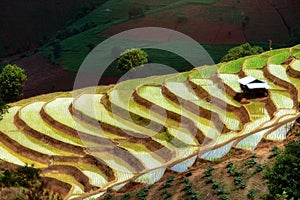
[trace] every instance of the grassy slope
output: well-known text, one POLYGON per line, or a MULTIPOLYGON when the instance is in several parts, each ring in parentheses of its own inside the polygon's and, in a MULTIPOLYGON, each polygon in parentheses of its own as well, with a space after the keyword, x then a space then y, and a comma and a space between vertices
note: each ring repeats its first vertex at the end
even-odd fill
MULTIPOLYGON (((231 24, 233 25, 240 24, 242 16, 248 14, 251 16, 259 15, 259 8, 256 14, 255 12, 255 7, 248 11, 246 6, 262 6, 258 4, 245 5, 243 4, 233 4, 226 1, 218 1, 214 0, 208 1, 179 0, 173 1, 146 1, 126 0, 124 1, 110 0, 99 7, 88 15, 63 29, 70 30, 81 27, 88 23, 92 23, 96 26, 88 30, 64 39, 61 43, 62 51, 62 56, 58 59, 54 59, 54 61, 59 63, 63 68, 73 71, 77 71, 78 67, 90 50, 88 45, 93 44, 98 44, 107 38, 107 34, 101 34, 107 30, 118 26, 124 24, 124 26, 132 21, 147 26, 147 21, 143 22, 145 18, 134 19, 134 21, 128 19, 128 12, 133 5, 142 7, 143 8, 147 7, 146 16, 160 16, 160 21, 169 20, 174 21, 179 14, 189 18, 190 13, 188 13, 189 9, 182 9, 189 6, 214 11, 214 14, 208 15, 204 13, 198 16, 201 19, 207 20, 213 26, 219 26, 219 19, 216 19, 217 16, 222 14, 224 24, 231 24), (228 14, 224 14, 227 9, 241 11, 228 14), (215 2, 225 3, 225 5, 214 5, 215 2), (108 12, 104 10, 108 8, 112 10, 108 12), (174 13, 170 20, 170 13, 174 13)), ((235 44, 225 43, 227 44, 218 44, 218 42, 213 44, 204 44, 204 46, 215 62, 218 62, 228 49, 234 46, 235 44)), ((154 53, 150 52, 150 57, 151 61, 164 64, 166 61, 165 57, 169 56, 166 52, 162 53, 160 52, 154 53)), ((171 61, 166 63, 179 71, 187 70, 181 67, 186 65, 184 60, 172 57, 171 61)), ((52 47, 43 47, 42 50, 43 54, 50 57, 52 47)), ((261 22, 249 19, 251 20, 251 30, 256 27, 260 27, 261 22)), ((107 75, 118 75, 118 73, 115 69, 115 64, 113 64, 110 71, 107 72, 107 75)), ((268 18, 278 18, 277 14, 275 14, 270 10, 268 18)), ((255 43, 256 40, 252 39, 253 34, 248 34, 247 39, 255 43)), ((286 42, 287 38, 279 36, 282 39, 274 40, 277 41, 286 42)), ((187 34, 193 30, 192 24, 188 24, 189 28, 187 34)), ((268 49, 267 43, 258 43, 268 49)), ((276 48, 277 44, 274 44, 272 48, 276 48)), ((284 29, 284 27, 280 27, 280 31, 284 29)), ((264 31, 262 28, 257 31, 264 31)), ((201 38, 197 38, 201 43, 201 38)), ((209 24, 206 28, 210 29, 209 24)), ((178 26, 184 26, 184 23, 180 25, 178 26)), ((270 38, 274 38, 270 34, 270 38)), ((249 33, 250 30, 246 29, 249 33)))
MULTIPOLYGON (((146 6, 135 0, 127 0, 123 1, 111 0, 98 7, 98 8, 83 18, 64 29, 69 29, 69 30, 83 26, 86 22, 97 24, 97 26, 84 32, 67 38, 61 42, 62 52, 62 56, 57 61, 64 68, 73 71, 77 71, 81 63, 91 49, 87 48, 89 44, 97 44, 108 38, 100 36, 102 32, 115 25, 128 21, 128 12, 132 6, 137 5, 142 7, 146 6), (107 8, 111 9, 111 12, 104 12, 107 8)), ((181 66, 187 66, 187 62, 168 52, 155 51, 151 50, 147 50, 149 57, 152 62, 166 64, 173 67, 179 71, 186 71, 186 68, 181 66), (170 61, 165 61, 168 56, 170 61)), ((193 3, 195 1, 187 0, 176 0, 169 3, 163 1, 158 3, 148 4, 150 10, 146 13, 152 13, 174 8, 187 4, 193 3)), ((52 47, 50 46, 42 48, 42 51, 45 56, 51 55, 52 47)), ((107 73, 109 75, 117 75, 120 73, 115 69, 115 65, 114 63, 107 73)), ((202 4, 202 3, 209 4, 213 3, 216 1, 202 2, 197 1, 197 3, 202 4)), ((220 53, 223 55, 224 52, 220 53)))

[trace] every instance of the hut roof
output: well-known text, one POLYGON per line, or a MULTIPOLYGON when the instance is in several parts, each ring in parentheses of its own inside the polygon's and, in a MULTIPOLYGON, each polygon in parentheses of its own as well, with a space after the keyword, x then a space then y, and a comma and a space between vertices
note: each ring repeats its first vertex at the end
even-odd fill
POLYGON ((246 76, 246 77, 240 79, 237 81, 241 84, 246 85, 249 83, 251 83, 251 82, 256 80, 256 79, 250 76, 246 76))
POLYGON ((242 78, 238 80, 239 83, 246 86, 250 89, 260 89, 264 88, 266 89, 270 89, 269 85, 265 82, 257 79, 250 76, 249 76, 242 78))

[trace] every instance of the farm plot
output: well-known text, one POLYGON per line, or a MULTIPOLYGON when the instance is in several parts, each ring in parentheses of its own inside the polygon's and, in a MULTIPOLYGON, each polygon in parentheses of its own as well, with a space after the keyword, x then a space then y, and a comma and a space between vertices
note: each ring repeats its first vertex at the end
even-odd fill
POLYGON ((279 109, 293 109, 294 105, 294 103, 292 99, 291 98, 289 93, 284 91, 273 91, 271 92, 270 93, 270 97, 274 103, 278 110, 279 109))
MULTIPOLYGON (((157 135, 166 133, 156 133, 150 130, 142 131, 146 129, 133 123, 122 119, 118 120, 119 117, 113 118, 112 113, 108 112, 103 105, 99 103, 99 99, 101 99, 101 94, 96 95, 83 95, 76 99, 73 105, 74 109, 78 110, 82 113, 91 118, 103 123, 109 124, 113 131, 114 127, 121 128, 122 132, 124 138, 116 141, 115 143, 119 146, 124 148, 133 155, 141 158, 142 162, 144 162, 146 156, 154 157, 153 163, 160 163, 161 166, 163 161, 162 158, 166 159, 173 159, 173 157, 170 153, 178 148, 170 143, 167 147, 166 144, 157 137, 157 135), (85 106, 87 102, 90 102, 91 107, 85 106), (141 142, 140 146, 135 144, 141 142), (164 152, 159 152, 160 148, 164 152), (139 157, 141 156, 142 152, 145 156, 139 157), (168 155, 171 157, 166 158, 168 155)), ((145 165, 151 167, 146 162, 145 165)))
POLYGON ((247 76, 251 76, 257 79, 265 82, 269 84, 270 89, 280 90, 284 90, 285 89, 275 84, 270 80, 265 77, 263 71, 256 69, 245 69, 244 72, 247 76))
MULTIPOLYGON (((211 112, 218 114, 223 123, 230 129, 233 130, 239 130, 241 127, 241 123, 237 116, 236 116, 232 113, 226 111, 214 105, 214 102, 211 103, 199 98, 196 94, 183 83, 166 83, 166 87, 173 93, 177 96, 185 100, 190 103, 194 104, 205 109, 206 109, 211 112)), ((207 134, 211 131, 211 128, 207 128, 209 129, 204 129, 203 132, 207 134)), ((209 126, 211 125, 207 124, 205 124, 209 126)), ((226 105, 224 102, 224 106, 226 105)))
POLYGON ((225 84, 229 87, 233 89, 234 91, 238 93, 242 92, 239 84, 238 81, 240 79, 238 75, 236 74, 224 74, 220 73, 219 76, 222 80, 224 84, 225 84))
POLYGON ((294 60, 291 64, 290 62, 290 67, 296 71, 300 71, 300 60, 294 60))
MULTIPOLYGON (((240 134, 243 135, 247 135, 245 138, 243 137, 236 142, 235 147, 238 148, 249 150, 254 150, 261 140, 266 137, 266 135, 270 134, 273 130, 272 126, 277 125, 278 122, 281 117, 289 114, 290 113, 294 113, 293 109, 288 111, 284 110, 281 110, 276 112, 273 118, 271 119, 267 114, 255 121, 259 123, 255 124, 250 124, 250 128, 245 128, 245 130, 240 134), (254 131, 254 133, 249 135, 248 134, 252 132, 250 131, 254 131), (252 130, 250 129, 255 128, 252 130), (269 127, 271 128, 266 128, 269 127)), ((269 139, 273 137, 267 137, 269 139)), ((285 134, 283 132, 283 134, 281 136, 285 134)), ((284 137, 280 137, 283 138, 284 140, 284 137)), ((278 135, 277 138, 279 138, 278 135)))
POLYGON ((74 138, 54 129, 50 126, 41 118, 40 114, 39 114, 45 102, 37 102, 30 104, 20 109, 19 113, 18 114, 21 120, 25 122, 27 126, 40 133, 48 136, 62 142, 77 146, 82 146, 82 142, 78 138, 74 138))
POLYGON ((13 107, 9 109, 9 113, 5 116, 3 120, 0 124, 0 131, 2 132, 10 138, 18 143, 23 146, 39 152, 43 152, 44 154, 53 155, 63 155, 68 156, 77 155, 72 153, 63 151, 57 148, 52 147, 48 145, 47 145, 41 141, 28 135, 27 135, 16 127, 14 123, 14 117, 17 113, 20 108, 21 107, 13 107))
POLYGON ((291 50, 287 48, 283 48, 285 49, 276 49, 262 53, 261 56, 264 56, 271 57, 278 54, 285 53, 289 52, 291 50))
POLYGON ((214 82, 208 79, 192 79, 189 81, 191 81, 197 85, 201 86, 201 88, 202 88, 212 96, 217 97, 217 98, 222 100, 227 104, 229 104, 236 107, 240 107, 241 105, 241 104, 233 99, 217 86, 214 84, 212 83, 214 82))
POLYGON ((143 127, 139 126, 136 124, 125 120, 121 118, 117 115, 112 112, 109 112, 100 102, 100 101, 103 96, 102 94, 84 94, 75 100, 73 104, 73 109, 80 111, 83 114, 87 116, 92 119, 94 119, 101 122, 109 124, 109 125, 133 132, 142 133, 146 136, 152 136, 156 134, 157 133, 143 127))
MULTIPOLYGON (((288 76, 286 72, 286 68, 282 65, 277 65, 269 64, 268 67, 268 71, 273 75, 289 83, 290 83, 295 86, 298 90, 298 93, 300 90, 300 79, 295 78, 288 76)), ((298 99, 300 98, 298 94, 298 99)))
POLYGON ((237 60, 231 61, 227 63, 222 64, 219 69, 219 73, 222 74, 233 74, 237 73, 241 70, 244 63, 248 58, 251 58, 249 57, 243 57, 245 58, 241 58, 237 60))
POLYGON ((296 53, 293 55, 298 59, 300 59, 300 52, 296 53))
POLYGON ((216 65, 212 65, 214 66, 205 66, 194 68, 194 69, 190 71, 189 77, 192 79, 209 79, 213 74, 217 72, 218 68, 216 65))
MULTIPOLYGON (((122 137, 116 136, 108 132, 102 131, 96 128, 83 123, 79 121, 76 117, 72 115, 69 109, 74 99, 72 98, 58 98, 54 100, 46 104, 43 108, 43 109, 47 115, 57 122, 58 122, 64 126, 66 126, 61 128, 62 129, 71 129, 73 133, 78 134, 81 140, 82 139, 83 140, 89 138, 89 134, 91 139, 95 139, 95 142, 103 140, 104 143, 106 138, 120 138, 122 137), (100 138, 91 137, 95 136, 100 138)), ((87 143, 85 140, 85 145, 87 145, 87 143)), ((93 143, 89 144, 93 146, 93 143)), ((55 124, 52 125, 55 127, 55 124)))
POLYGON ((187 141, 181 137, 177 132, 184 133, 189 141, 191 137, 195 139, 186 127, 180 126, 178 122, 174 120, 161 115, 146 108, 142 106, 135 102, 131 95, 127 95, 133 92, 129 90, 118 89, 114 89, 109 92, 109 102, 111 103, 113 110, 121 109, 125 111, 125 114, 121 114, 116 111, 115 114, 127 118, 131 118, 131 113, 137 116, 142 119, 142 121, 146 120, 149 124, 145 125, 147 128, 152 129, 158 131, 161 129, 165 129, 172 135, 182 141, 187 141))
POLYGON ((266 56, 257 56, 255 57, 249 58, 245 60, 243 67, 243 69, 260 69, 267 65, 268 57, 266 56))
POLYGON ((293 52, 286 52, 272 56, 268 58, 268 64, 272 64, 279 65, 285 61, 286 61, 289 56, 293 55, 293 52))
POLYGON ((73 176, 66 174, 59 173, 55 173, 51 172, 53 173, 47 173, 43 174, 43 177, 47 177, 56 179, 66 183, 70 184, 72 187, 68 195, 69 199, 71 197, 77 197, 83 194, 84 192, 84 186, 76 180, 73 176))
MULTIPOLYGON (((206 129, 202 132, 208 137, 213 138, 218 135, 221 135, 218 131, 210 121, 205 121, 209 123, 205 125, 207 126, 202 126, 203 122, 200 121, 199 116, 196 115, 185 109, 181 107, 175 103, 165 98, 161 92, 161 88, 158 86, 153 86, 145 85, 147 86, 142 86, 137 89, 137 93, 139 97, 154 104, 159 106, 164 109, 172 112, 185 117, 192 120, 194 126, 195 126, 201 130, 201 129, 206 128, 208 127, 209 129, 210 130, 216 130, 214 131, 208 132, 206 129), (210 127, 212 127, 214 128, 210 128, 209 128, 210 127)), ((165 113, 165 114, 167 118, 167 113, 165 113)))
POLYGON ((256 120, 269 115, 267 110, 265 106, 265 103, 257 101, 251 101, 250 103, 245 105, 246 108, 249 113, 252 120, 256 120))

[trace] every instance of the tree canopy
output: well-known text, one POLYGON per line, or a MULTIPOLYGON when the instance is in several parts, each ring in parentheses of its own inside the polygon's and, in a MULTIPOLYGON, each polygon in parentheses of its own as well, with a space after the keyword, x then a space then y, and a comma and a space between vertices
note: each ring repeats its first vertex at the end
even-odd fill
POLYGON ((24 70, 16 65, 13 65, 9 64, 4 67, 2 72, 0 75, 0 98, 3 101, 8 103, 19 99, 22 94, 23 87, 27 79, 27 77, 24 70))
POLYGON ((264 52, 263 48, 258 46, 252 46, 248 43, 246 43, 239 46, 231 48, 227 53, 221 60, 221 62, 226 62, 231 60, 235 60, 239 58, 251 55, 259 54, 263 52, 264 52))
POLYGON ((142 65, 148 62, 148 56, 146 52, 138 48, 131 48, 133 49, 129 49, 121 53, 119 58, 118 60, 118 64, 117 68, 122 71, 126 71, 142 65))

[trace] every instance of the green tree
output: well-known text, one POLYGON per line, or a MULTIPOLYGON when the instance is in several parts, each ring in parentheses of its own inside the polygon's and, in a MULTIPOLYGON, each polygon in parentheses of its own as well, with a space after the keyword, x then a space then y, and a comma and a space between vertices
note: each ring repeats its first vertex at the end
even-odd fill
POLYGON ((133 49, 129 49, 121 53, 120 56, 118 60, 118 64, 117 68, 122 71, 126 71, 132 69, 136 67, 144 64, 148 62, 148 56, 146 52, 138 48, 131 48, 133 49))
POLYGON ((287 145, 283 153, 277 156, 275 163, 273 167, 268 169, 267 170, 264 175, 264 179, 266 179, 268 183, 268 187, 271 194, 275 197, 279 195, 284 194, 290 199, 294 198, 295 199, 300 199, 300 172, 299 174, 300 166, 300 137, 295 141, 293 141, 287 145))
POLYGON ((239 46, 231 48, 227 53, 221 60, 221 62, 226 62, 231 60, 235 60, 239 58, 251 55, 259 54, 263 52, 264 52, 263 48, 258 46, 252 46, 248 43, 246 43, 239 46))
POLYGON ((16 65, 13 65, 9 64, 4 67, 2 72, 0 75, 0 84, 1 82, 0 89, 0 98, 5 102, 11 102, 19 99, 22 94, 23 87, 27 79, 26 75, 24 70, 16 65))

